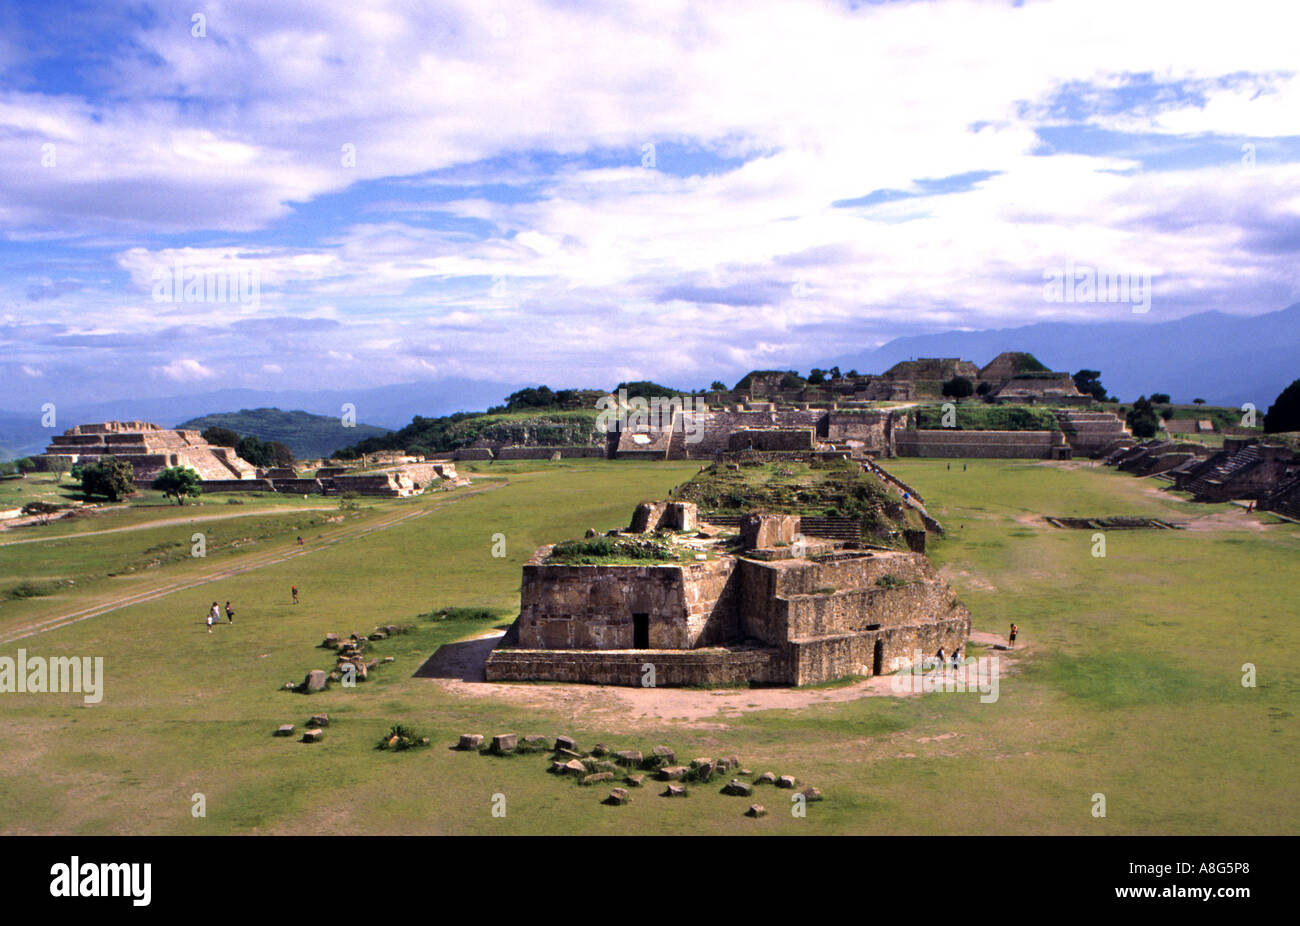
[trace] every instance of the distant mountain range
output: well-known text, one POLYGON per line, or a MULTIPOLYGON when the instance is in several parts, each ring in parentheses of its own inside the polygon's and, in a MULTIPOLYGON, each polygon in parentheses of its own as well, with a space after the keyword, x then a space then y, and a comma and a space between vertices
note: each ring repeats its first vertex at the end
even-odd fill
POLYGON ((225 427, 243 436, 251 435, 263 440, 281 442, 290 448, 298 460, 327 458, 335 451, 364 439, 389 434, 389 429, 358 423, 350 427, 345 427, 341 416, 316 415, 299 410, 285 411, 275 408, 259 408, 201 416, 181 423, 178 427, 203 431, 211 427, 225 427))
POLYGON ((846 372, 879 373, 901 361, 924 357, 960 357, 983 366, 1003 351, 1027 351, 1054 370, 1073 372, 1086 368, 1099 370, 1109 393, 1127 402, 1154 391, 1168 393, 1177 404, 1203 397, 1209 404, 1237 407, 1251 401, 1262 413, 1288 384, 1300 377, 1300 307, 1300 302, 1277 312, 1248 317, 1208 312, 1160 323, 1109 322, 1089 324, 1048 322, 1008 329, 948 332, 897 338, 872 351, 846 355, 828 362, 846 372))

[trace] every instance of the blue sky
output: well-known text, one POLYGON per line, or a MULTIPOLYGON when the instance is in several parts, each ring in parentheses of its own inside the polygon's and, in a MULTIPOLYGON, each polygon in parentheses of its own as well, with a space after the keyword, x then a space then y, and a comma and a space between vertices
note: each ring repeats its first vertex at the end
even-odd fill
POLYGON ((1288 3, 975 2, 921 3, 319 3, 279 3, 4 4, 0 24, 0 408, 202 392, 224 387, 342 389, 448 377, 602 386, 637 377, 693 388, 758 367, 807 368, 902 335, 1058 320, 1155 322, 1211 309, 1238 314, 1270 312, 1300 299, 1300 90, 1288 3), (1047 299, 1043 280, 1069 266, 1152 280, 1150 306, 1047 299), (158 283, 180 272, 245 282, 242 302, 159 297, 158 283))

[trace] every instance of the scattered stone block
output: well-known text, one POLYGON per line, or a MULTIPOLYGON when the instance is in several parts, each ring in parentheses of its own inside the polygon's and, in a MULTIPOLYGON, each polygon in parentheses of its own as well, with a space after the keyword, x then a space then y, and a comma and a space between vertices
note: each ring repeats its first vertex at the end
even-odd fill
POLYGON ((667 766, 658 770, 657 777, 661 780, 668 781, 681 780, 686 774, 688 770, 686 766, 667 766))
POLYGON ((711 758, 700 758, 692 761, 691 767, 700 781, 706 782, 711 779, 716 770, 716 765, 711 758))
POLYGON ((686 796, 687 790, 684 785, 678 785, 669 783, 661 796, 670 797, 686 796))
POLYGON ((662 765, 673 765, 675 762, 675 752, 671 748, 660 745, 652 747, 652 755, 655 759, 660 760, 662 765))
POLYGON ((480 734, 461 734, 457 744, 454 748, 458 750, 465 751, 476 750, 480 748, 484 740, 484 736, 480 734))
POLYGON ((745 776, 748 776, 752 774, 751 770, 744 768, 738 770, 737 774, 745 776))
POLYGON ((334 632, 326 635, 320 646, 324 648, 337 649, 339 645, 339 637, 334 632))
POLYGON ((591 756, 600 757, 607 755, 609 752, 609 747, 603 743, 598 743, 591 749, 591 756))
POLYGON ((566 772, 565 763, 558 761, 553 761, 548 771, 553 774, 563 774, 566 772))
POLYGON ((795 778, 793 776, 783 775, 778 778, 776 782, 777 787, 780 788, 793 789, 796 784, 795 778))
POLYGON ((562 735, 556 737, 554 745, 555 751, 567 751, 576 752, 577 745, 575 740, 571 737, 562 735))
POLYGON ((755 780, 755 784, 776 784, 776 775, 772 772, 768 771, 763 773, 755 780))
POLYGON ((274 735, 279 736, 287 737, 293 734, 295 728, 295 724, 283 724, 279 726, 274 735))
POLYGON ((395 657, 391 656, 387 656, 382 659, 382 662, 386 664, 391 663, 395 661, 395 657))
POLYGON ((512 733, 510 734, 504 734, 494 735, 491 742, 490 751, 495 754, 502 755, 506 753, 515 751, 517 744, 517 735, 512 733))
POLYGON ((563 773, 578 776, 586 776, 587 770, 583 763, 575 759, 567 762, 557 764, 561 765, 563 769, 563 773))
POLYGON ((585 533, 583 537, 590 539, 598 536, 598 532, 593 528, 588 528, 585 533))
POLYGON ((311 743, 320 742, 323 738, 323 730, 316 728, 312 728, 304 731, 301 741, 305 743, 311 743))
POLYGON ((807 802, 812 802, 824 800, 822 793, 818 788, 810 786, 801 792, 807 802))
POLYGON ((385 625, 382 630, 391 636, 392 635, 400 633, 402 628, 397 625, 385 625))
POLYGON ((758 817, 765 816, 767 812, 764 806, 759 804, 752 804, 749 808, 746 813, 747 816, 756 818, 758 817))
POLYGON ((629 799, 629 793, 627 789, 623 788, 613 788, 605 802, 611 805, 619 805, 626 804, 629 799))
POLYGON ((749 784, 733 778, 723 788, 721 793, 734 796, 751 796, 753 792, 753 786, 749 784))
POLYGON ((584 758, 582 753, 573 750, 565 749, 555 749, 556 754, 568 758, 580 759, 584 758))
POLYGON ((615 775, 611 772, 598 772, 586 776, 580 780, 582 785, 591 785, 613 780, 615 775))
POLYGON ((318 714, 312 716, 309 721, 309 726, 316 728, 327 727, 331 723, 327 714, 318 714))
POLYGON ((619 764, 624 766, 635 767, 639 766, 643 759, 642 753, 638 750, 625 750, 616 753, 616 757, 619 764))
POLYGON ((641 787, 644 779, 644 774, 630 774, 626 776, 626 780, 631 787, 641 787))
POLYGON ((372 641, 376 641, 383 640, 387 638, 387 634, 382 631, 376 631, 368 636, 368 640, 372 641))
POLYGON ((312 670, 307 673, 302 684, 302 690, 309 692, 314 692, 322 690, 327 686, 329 680, 328 675, 324 670, 312 670))

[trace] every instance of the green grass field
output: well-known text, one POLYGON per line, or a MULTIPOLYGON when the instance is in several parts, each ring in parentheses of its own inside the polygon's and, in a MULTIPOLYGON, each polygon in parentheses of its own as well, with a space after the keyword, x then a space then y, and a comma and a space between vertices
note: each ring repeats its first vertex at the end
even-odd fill
POLYGON ((113 833, 669 833, 1294 833, 1300 830, 1300 801, 1294 787, 1300 659, 1299 527, 1228 505, 1193 505, 1145 481, 1098 467, 1003 461, 894 460, 887 466, 918 489, 949 532, 929 552, 973 612, 976 630, 1002 632, 1015 620, 1024 646, 993 704, 958 693, 862 698, 691 719, 634 718, 594 688, 570 700, 566 686, 522 685, 522 698, 489 697, 412 674, 441 645, 490 631, 517 612, 521 564, 541 544, 627 524, 634 505, 690 478, 699 464, 578 461, 463 467, 483 474, 471 488, 409 500, 363 500, 357 512, 276 509, 302 499, 249 499, 244 506, 143 507, 0 536, 0 592, 24 581, 64 582, 49 595, 0 601, 0 641, 54 617, 161 586, 176 585, 168 594, 1 645, 0 656, 103 656, 106 676, 103 700, 87 706, 79 695, 0 693, 0 833, 113 833), (667 800, 647 786, 622 808, 601 805, 604 792, 547 775, 545 755, 496 758, 447 750, 461 732, 569 735, 622 748, 674 747, 679 758, 737 754, 750 770, 792 774, 826 794, 802 819, 789 814, 788 791, 756 790, 771 815, 755 821, 741 815, 751 801, 695 785, 687 799, 667 800), (363 684, 303 696, 279 688, 333 662, 320 639, 391 623, 412 629, 372 645, 374 655, 395 657, 363 684), (1092 532, 1059 530, 1040 521, 1043 514, 1209 519, 1182 531, 1110 531, 1104 559, 1092 556, 1092 532), (183 554, 197 525, 181 523, 103 532, 179 516, 245 515, 202 523, 219 542, 202 560, 183 554), (275 727, 324 711, 334 720, 319 745, 272 737, 275 727), (391 753, 373 747, 395 721, 432 738, 431 747, 391 753), (236 622, 207 634, 201 618, 212 600, 234 602, 236 622), (485 616, 439 620, 431 613, 452 606, 489 609, 485 616), (1257 688, 1240 684, 1245 663, 1256 666, 1257 688), (260 563, 262 567, 204 582, 204 576, 260 563), (1106 795, 1107 817, 1091 814, 1098 793, 1106 795), (505 817, 491 813, 498 793, 506 798, 505 817), (191 813, 197 793, 206 800, 206 816, 191 813))

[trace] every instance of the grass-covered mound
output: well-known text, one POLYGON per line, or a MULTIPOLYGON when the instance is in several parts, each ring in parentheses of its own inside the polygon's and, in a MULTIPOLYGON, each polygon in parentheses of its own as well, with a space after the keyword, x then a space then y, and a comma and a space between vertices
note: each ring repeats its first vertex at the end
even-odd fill
MULTIPOLYGON (((956 405, 956 422, 954 427, 959 430, 1003 430, 1008 431, 1031 430, 1058 430, 1058 423, 1052 411, 1046 408, 1022 406, 1001 406, 970 403, 956 405)), ((937 429, 943 427, 943 406, 918 407, 915 414, 916 429, 937 429)))
POLYGON ((696 503, 702 513, 737 515, 753 512, 859 518, 866 529, 913 527, 906 512, 898 515, 898 500, 893 498, 880 479, 849 459, 806 462, 780 462, 740 466, 736 469, 716 464, 701 472, 675 490, 674 499, 696 503))
POLYGON ((658 563, 674 563, 687 561, 687 553, 676 548, 664 539, 652 537, 637 538, 621 537, 597 537, 587 539, 566 541, 556 545, 547 559, 547 563, 570 565, 646 565, 658 563))

